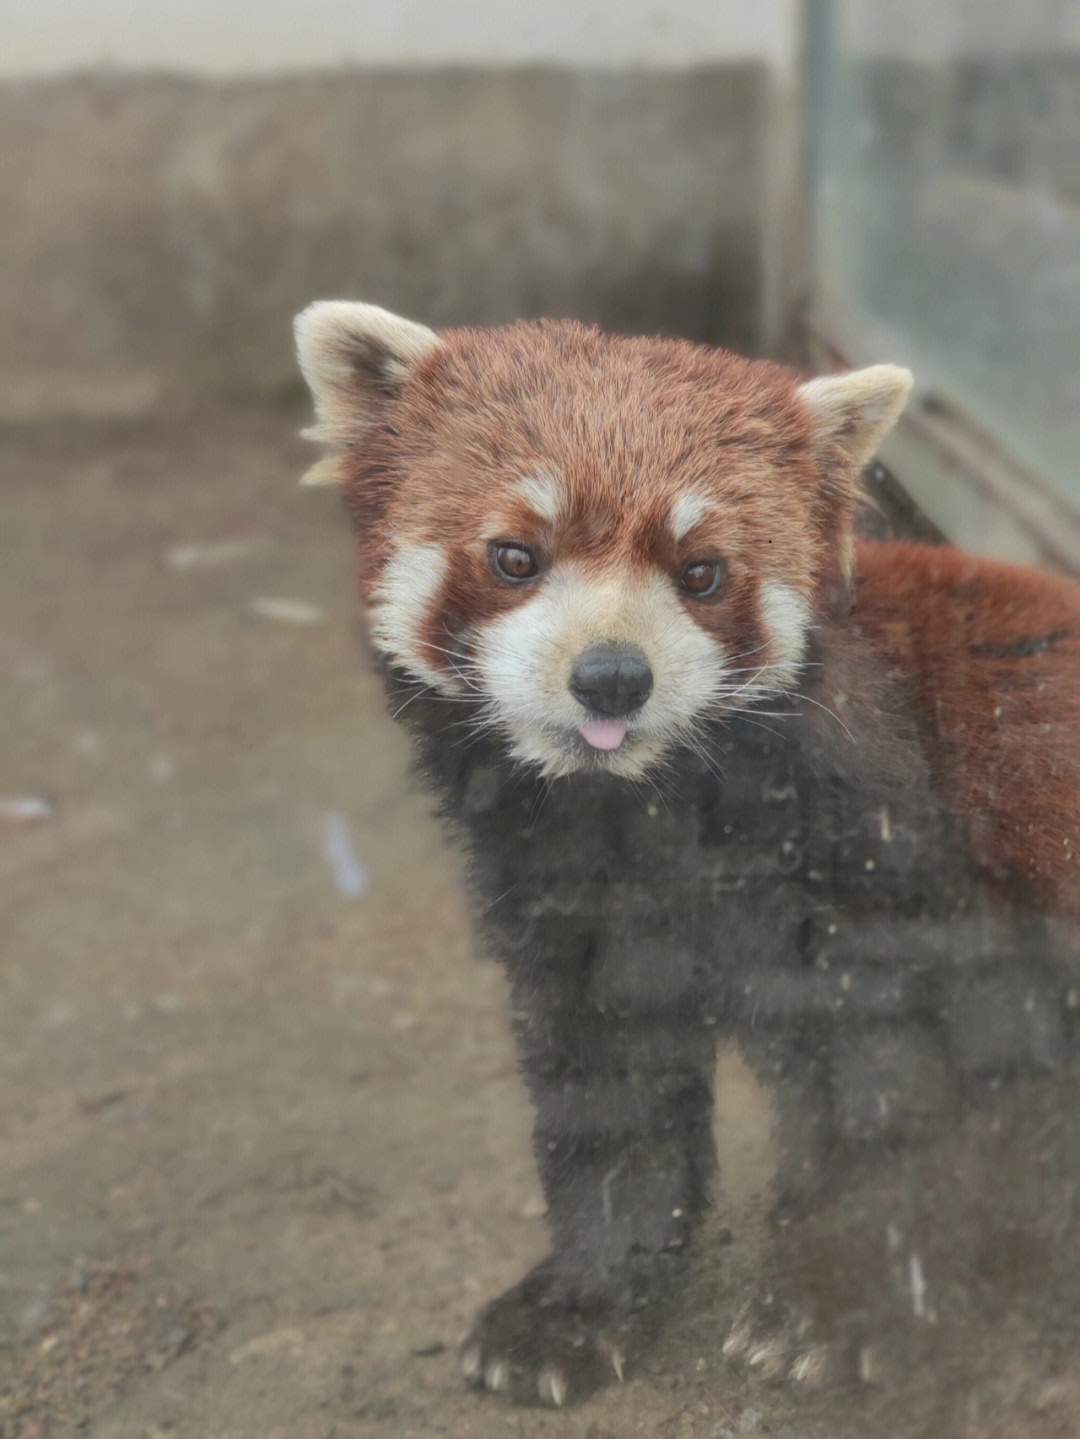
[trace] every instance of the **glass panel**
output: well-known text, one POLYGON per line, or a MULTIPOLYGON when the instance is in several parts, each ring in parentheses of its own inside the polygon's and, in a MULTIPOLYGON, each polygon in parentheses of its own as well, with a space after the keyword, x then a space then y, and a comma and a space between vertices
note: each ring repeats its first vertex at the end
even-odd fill
POLYGON ((915 0, 888 7, 870 0, 840 0, 835 9, 820 141, 817 268, 825 303, 852 305, 907 343, 922 381, 959 406, 1025 464, 1044 476, 1058 495, 1080 506, 1080 100, 1080 2, 1048 0, 1037 6, 949 4, 915 0))

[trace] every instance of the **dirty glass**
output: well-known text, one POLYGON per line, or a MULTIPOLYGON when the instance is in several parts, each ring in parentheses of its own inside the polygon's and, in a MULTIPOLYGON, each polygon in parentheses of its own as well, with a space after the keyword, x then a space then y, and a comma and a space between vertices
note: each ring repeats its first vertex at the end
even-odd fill
MULTIPOLYGON (((1007 46, 980 5, 836 5, 815 43, 829 70, 812 135, 764 133, 785 107, 766 68, 677 48, 674 6, 632 42, 656 66, 585 68, 571 29, 562 67, 387 65, 228 80, 104 69, 0 86, 0 463, 0 1439, 353 1439, 566 1435, 578 1439, 1060 1439, 1080 1433, 1080 1125, 1076 1101, 1080 598, 1049 564, 1023 578, 949 557, 949 509, 918 511, 915 462, 863 467, 915 382, 915 411, 931 391, 1025 459, 1063 504, 1075 499, 1075 5, 1031 7, 1007 46), (802 139, 815 151, 816 295, 869 373, 825 383, 654 339, 660 333, 753 352, 777 236, 761 237, 762 215, 803 213, 791 195, 762 195, 802 139), (605 340, 568 323, 489 330, 554 314, 602 324, 605 340)), ((625 24, 622 8, 564 4, 599 27, 625 24)))

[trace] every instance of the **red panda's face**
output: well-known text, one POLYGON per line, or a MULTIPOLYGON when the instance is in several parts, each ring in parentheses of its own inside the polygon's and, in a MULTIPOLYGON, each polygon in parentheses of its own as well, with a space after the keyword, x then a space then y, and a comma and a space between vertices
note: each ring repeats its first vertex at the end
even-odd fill
POLYGON ((610 339, 575 325, 519 325, 502 331, 452 332, 441 337, 363 306, 322 306, 321 328, 300 317, 301 353, 319 408, 320 436, 339 446, 337 470, 360 526, 360 550, 372 638, 389 660, 446 696, 475 702, 477 721, 499 730, 516 756, 552 776, 589 768, 638 777, 678 743, 693 744, 703 722, 789 692, 798 680, 816 610, 840 577, 848 541, 848 487, 816 437, 812 412, 789 371, 676 342, 610 339), (370 394, 381 380, 385 403, 370 394))
POLYGON ((796 565, 773 565, 764 576, 754 572, 739 544, 739 523, 724 524, 724 514, 701 487, 664 497, 654 514, 642 513, 625 497, 574 499, 563 468, 550 460, 519 475, 481 469, 475 456, 468 486, 443 489, 427 523, 416 525, 406 491, 390 502, 385 561, 372 567, 367 583, 372 638, 387 657, 448 695, 477 699, 482 717, 505 734, 515 754, 554 775, 589 766, 636 776, 680 739, 691 740, 702 719, 782 691, 794 683, 804 653, 811 606, 796 565))

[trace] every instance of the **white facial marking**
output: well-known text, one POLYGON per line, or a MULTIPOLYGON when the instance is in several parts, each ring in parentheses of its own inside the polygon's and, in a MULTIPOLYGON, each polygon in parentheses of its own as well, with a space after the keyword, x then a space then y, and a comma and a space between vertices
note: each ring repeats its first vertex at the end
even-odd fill
MULTIPOLYGON (((629 778, 642 774, 680 740, 689 739, 702 719, 745 710, 797 683, 811 617, 808 603, 788 584, 767 580, 760 589, 761 642, 745 653, 733 653, 698 624, 667 576, 655 571, 597 574, 568 561, 549 571, 533 596, 479 629, 472 671, 487 699, 488 717, 508 735, 513 753, 553 777, 595 764, 629 778), (602 641, 634 644, 644 652, 653 674, 652 690, 640 709, 616 722, 595 717, 573 697, 568 684, 574 663, 585 650, 602 641), (609 745, 607 730, 617 728, 624 732, 609 745)), ((430 664, 420 639, 449 568, 448 557, 438 544, 401 544, 389 561, 371 608, 372 642, 397 663, 447 696, 463 696, 470 690, 454 672, 430 664)))
POLYGON ((676 541, 682 540, 706 515, 710 507, 707 497, 691 492, 679 496, 672 507, 670 518, 671 531, 676 541))
POLYGON ((555 524, 564 507, 565 491, 561 479, 552 472, 539 471, 519 480, 516 486, 516 491, 543 521, 551 525, 555 524))
POLYGON ((769 653, 771 689, 785 688, 794 683, 805 654, 807 633, 811 618, 807 602, 791 587, 779 582, 767 581, 762 584, 760 594, 762 619, 770 637, 769 653))
POLYGON ((627 642, 642 648, 653 672, 653 689, 641 709, 626 718, 626 742, 603 753, 603 766, 616 774, 639 775, 662 755, 726 690, 724 648, 692 620, 667 578, 658 573, 597 576, 570 562, 553 568, 534 597, 480 630, 475 662, 495 718, 509 733, 516 756, 539 763, 549 776, 571 772, 589 761, 577 734, 590 716, 567 688, 571 670, 579 654, 600 641, 627 642))
POLYGON ((465 687, 452 672, 433 667, 424 657, 421 646, 421 630, 430 608, 444 581, 448 567, 447 557, 441 547, 433 544, 404 544, 399 546, 388 563, 370 611, 370 630, 373 643, 386 655, 445 694, 459 695, 465 687))

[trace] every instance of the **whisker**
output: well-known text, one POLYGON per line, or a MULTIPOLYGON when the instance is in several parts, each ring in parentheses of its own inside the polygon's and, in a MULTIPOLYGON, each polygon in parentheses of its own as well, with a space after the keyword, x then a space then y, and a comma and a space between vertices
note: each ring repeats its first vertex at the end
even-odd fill
POLYGON ((531 827, 536 821, 551 792, 552 785, 550 780, 542 777, 541 782, 526 824, 531 827))
POLYGON ((855 736, 844 722, 833 710, 821 702, 807 695, 798 695, 799 702, 812 704, 830 716, 842 729, 852 744, 856 744, 855 736))
POLYGON ((705 747, 704 740, 697 742, 694 736, 688 735, 684 741, 685 745, 696 758, 702 763, 706 770, 722 783, 724 779, 724 775, 717 758, 705 747))

